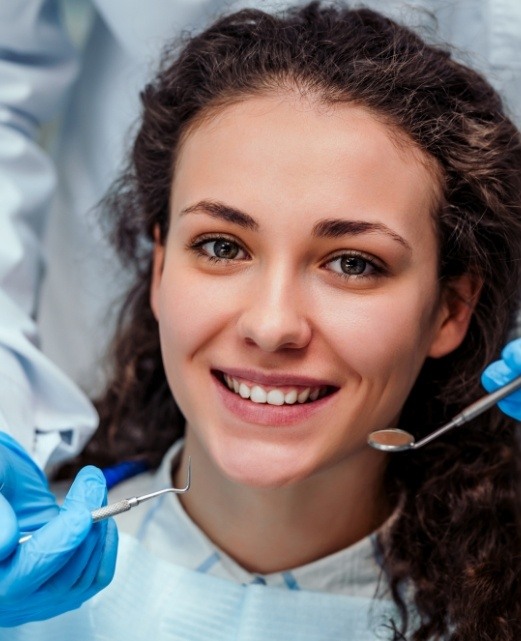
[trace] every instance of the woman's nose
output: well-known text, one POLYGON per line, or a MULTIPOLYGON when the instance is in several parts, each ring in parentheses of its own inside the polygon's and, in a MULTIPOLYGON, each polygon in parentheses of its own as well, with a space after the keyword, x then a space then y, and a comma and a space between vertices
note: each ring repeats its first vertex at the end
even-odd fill
POLYGON ((250 294, 239 319, 238 328, 240 336, 249 344, 254 344, 264 351, 273 352, 282 349, 300 349, 306 347, 311 339, 312 331, 306 311, 306 304, 295 283, 279 274, 262 280, 250 294))

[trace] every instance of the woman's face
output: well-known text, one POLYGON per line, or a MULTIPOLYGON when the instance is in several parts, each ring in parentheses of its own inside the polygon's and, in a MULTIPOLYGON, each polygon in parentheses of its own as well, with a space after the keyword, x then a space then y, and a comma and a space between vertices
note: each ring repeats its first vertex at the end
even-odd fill
POLYGON ((187 421, 188 441, 196 443, 225 477, 253 486, 278 487, 330 470, 357 470, 363 474, 382 466, 383 456, 365 444, 370 431, 396 425, 400 411, 426 357, 448 353, 461 341, 467 324, 458 329, 437 283, 437 245, 432 213, 439 188, 427 158, 361 107, 345 104, 332 107, 290 93, 252 98, 226 108, 195 126, 181 145, 172 188, 169 232, 164 245, 157 243, 151 301, 159 323, 164 362, 171 390, 187 421))

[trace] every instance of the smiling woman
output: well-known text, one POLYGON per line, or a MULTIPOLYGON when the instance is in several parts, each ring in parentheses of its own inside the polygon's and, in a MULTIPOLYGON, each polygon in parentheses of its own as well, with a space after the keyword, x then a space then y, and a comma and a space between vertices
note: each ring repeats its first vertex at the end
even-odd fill
MULTIPOLYGON (((467 274, 452 282, 461 295, 453 302, 439 296, 436 235, 430 210, 439 186, 425 156, 423 163, 412 144, 397 146, 385 126, 360 107, 339 103, 329 110, 321 109, 318 96, 298 94, 290 88, 245 99, 192 128, 178 152, 170 201, 169 230, 166 239, 157 238, 152 286, 152 308, 159 323, 164 363, 170 388, 187 421, 185 448, 210 471, 214 463, 226 477, 255 486, 279 487, 305 480, 332 469, 336 488, 350 487, 354 495, 372 478, 376 495, 365 506, 365 520, 372 524, 377 519, 368 505, 381 515, 380 484, 382 457, 365 446, 368 432, 375 427, 393 425, 427 355, 441 355, 457 347, 464 335, 473 308, 455 301, 472 298, 472 280, 467 274), (225 383, 228 376, 239 386, 238 394, 225 383), (297 403, 284 403, 285 394, 296 395, 297 403), (210 212, 200 205, 212 198, 210 212), (248 136, 236 136, 237 129, 250 132, 248 136), (201 403, 200 390, 205 389, 205 403, 201 403)), ((335 538, 351 543, 360 535, 341 524, 335 538)), ((352 520, 352 508, 345 511, 352 520)))
MULTIPOLYGON (((147 460, 165 482, 182 484, 187 457, 194 461, 191 491, 145 518, 142 541, 160 557, 192 570, 197 568, 237 585, 264 583, 317 592, 313 612, 325 626, 316 638, 338 638, 338 620, 345 638, 372 639, 383 619, 388 639, 512 640, 519 638, 521 619, 519 584, 521 532, 519 454, 513 422, 495 410, 417 452, 389 457, 366 446, 368 433, 398 425, 421 438, 480 395, 479 375, 504 343, 515 316, 521 278, 521 146, 518 132, 503 112, 499 98, 483 78, 376 12, 313 4, 278 16, 245 10, 225 18, 165 56, 158 76, 142 93, 143 115, 129 168, 106 203, 114 244, 135 275, 114 342, 112 383, 98 404, 102 426, 82 459, 102 465, 130 457, 147 460), (396 608, 372 618, 356 599, 368 597, 396 608), (327 612, 352 612, 352 624, 327 612)), ((299 610, 288 589, 277 596, 286 606, 279 638, 290 638, 299 610)), ((243 610, 235 620, 248 627, 251 615, 243 610)), ((204 601, 218 599, 214 590, 204 601)))

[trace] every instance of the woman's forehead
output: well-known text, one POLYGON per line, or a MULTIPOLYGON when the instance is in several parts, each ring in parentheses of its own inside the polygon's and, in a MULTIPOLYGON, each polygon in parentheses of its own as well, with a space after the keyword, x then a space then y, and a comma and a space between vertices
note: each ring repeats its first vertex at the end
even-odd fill
POLYGON ((365 215, 384 215, 390 210, 417 214, 424 211, 431 213, 441 191, 439 178, 429 157, 369 111, 357 105, 347 103, 328 105, 309 98, 291 94, 252 97, 223 108, 211 117, 203 120, 189 132, 179 150, 174 176, 172 195, 172 211, 192 205, 196 199, 209 199, 228 202, 230 197, 237 206, 249 208, 263 204, 268 208, 296 207, 336 216, 347 208, 365 215))

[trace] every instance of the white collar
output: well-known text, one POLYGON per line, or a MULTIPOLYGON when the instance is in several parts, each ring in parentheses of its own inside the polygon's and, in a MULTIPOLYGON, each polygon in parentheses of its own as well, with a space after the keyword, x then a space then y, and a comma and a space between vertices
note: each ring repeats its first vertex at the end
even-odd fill
MULTIPOLYGON (((246 570, 212 542, 189 517, 175 494, 168 494, 127 513, 133 517, 118 516, 118 524, 121 530, 134 533, 144 546, 155 555, 178 565, 244 584, 261 583, 273 586, 320 591, 331 593, 372 598, 377 591, 382 571, 376 559, 376 534, 369 535, 350 547, 305 565, 287 571, 264 575, 257 575, 246 570)), ((140 475, 118 486, 117 492, 111 492, 111 501, 171 486, 171 469, 177 465, 184 442, 178 441, 169 449, 155 474, 140 475)))

